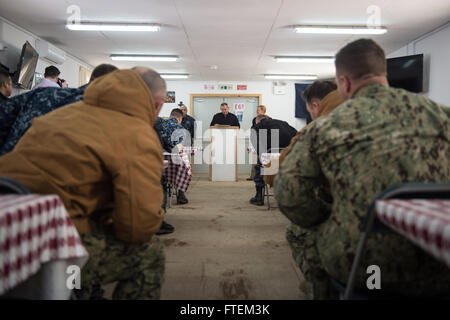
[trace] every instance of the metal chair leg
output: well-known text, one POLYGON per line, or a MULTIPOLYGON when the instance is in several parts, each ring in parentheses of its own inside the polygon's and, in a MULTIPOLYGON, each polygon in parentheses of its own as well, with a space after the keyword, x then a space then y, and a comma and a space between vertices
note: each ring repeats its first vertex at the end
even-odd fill
POLYGON ((266 199, 267 197, 268 210, 272 209, 271 208, 270 201, 270 192, 269 187, 266 183, 264 186, 265 194, 266 199))
POLYGON ((167 203, 168 207, 171 208, 172 204, 172 187, 169 183, 167 186, 167 198, 168 196, 167 203))
POLYGON ((349 300, 352 296, 357 274, 364 251, 365 246, 369 235, 372 229, 376 215, 376 211, 373 209, 368 213, 369 215, 366 227, 364 231, 361 234, 357 249, 356 250, 355 258, 354 258, 351 270, 347 284, 344 296, 344 300, 349 300))

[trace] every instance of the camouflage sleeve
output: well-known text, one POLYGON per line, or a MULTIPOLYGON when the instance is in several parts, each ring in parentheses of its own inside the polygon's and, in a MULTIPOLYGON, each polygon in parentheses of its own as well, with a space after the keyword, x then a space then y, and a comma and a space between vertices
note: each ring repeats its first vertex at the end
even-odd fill
POLYGON ((0 103, 0 147, 4 144, 7 137, 21 109, 21 107, 26 102, 27 94, 22 94, 24 95, 19 95, 6 100, 0 103))
POLYGON ((169 130, 170 134, 170 137, 172 148, 177 145, 182 143, 186 135, 185 133, 186 129, 182 126, 179 124, 175 124, 177 125, 171 125, 169 130))
POLYGON ((328 218, 331 208, 329 196, 327 196, 326 187, 326 180, 322 174, 318 160, 316 156, 311 149, 311 134, 303 134, 299 138, 292 146, 281 166, 275 179, 274 186, 275 197, 283 214, 294 223, 306 228, 319 224, 328 218))
POLYGON ((450 107, 449 107, 442 105, 441 106, 442 108, 450 120, 450 107))

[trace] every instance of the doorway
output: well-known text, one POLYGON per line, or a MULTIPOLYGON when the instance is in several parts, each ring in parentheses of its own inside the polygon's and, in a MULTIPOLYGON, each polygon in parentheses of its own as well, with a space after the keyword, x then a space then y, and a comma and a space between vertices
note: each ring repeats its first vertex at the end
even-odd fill
MULTIPOLYGON (((196 119, 197 127, 197 132, 194 141, 194 145, 201 146, 206 150, 210 142, 209 135, 204 134, 209 128, 210 123, 214 115, 220 111, 220 106, 224 101, 228 104, 231 113, 235 113, 235 105, 239 104, 244 106, 242 119, 240 125, 245 135, 240 135, 238 141, 238 162, 240 163, 238 167, 238 175, 242 174, 246 174, 250 175, 252 163, 254 163, 254 155, 247 152, 247 149, 250 145, 249 134, 252 124, 252 120, 256 115, 256 108, 261 103, 261 94, 190 94, 190 114, 196 119)), ((209 173, 209 164, 205 163, 200 164, 196 164, 196 160, 192 165, 193 173, 209 173)))

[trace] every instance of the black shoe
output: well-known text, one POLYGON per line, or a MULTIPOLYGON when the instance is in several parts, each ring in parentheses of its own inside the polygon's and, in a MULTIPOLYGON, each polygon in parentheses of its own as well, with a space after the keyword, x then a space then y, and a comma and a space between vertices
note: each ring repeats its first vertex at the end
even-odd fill
POLYGON ((177 204, 181 205, 186 204, 188 203, 188 199, 185 196, 184 192, 180 190, 178 191, 177 200, 177 204))
POLYGON ((245 179, 248 181, 252 181, 254 179, 250 177, 245 179))
POLYGON ((169 224, 164 221, 163 221, 160 228, 156 233, 156 235, 160 235, 173 233, 175 229, 172 225, 169 224))
POLYGON ((251 198, 250 201, 251 204, 259 206, 263 206, 264 204, 263 187, 256 187, 256 193, 255 197, 251 198))

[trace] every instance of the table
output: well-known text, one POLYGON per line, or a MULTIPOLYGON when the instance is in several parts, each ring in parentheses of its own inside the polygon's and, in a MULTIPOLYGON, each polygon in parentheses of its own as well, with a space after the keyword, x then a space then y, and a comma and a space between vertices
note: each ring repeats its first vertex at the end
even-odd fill
POLYGON ((378 219, 391 228, 404 236, 438 259, 445 262, 450 267, 450 200, 421 200, 417 199, 409 200, 398 200, 392 199, 390 200, 380 200, 376 201, 376 212, 378 219))
POLYGON ((192 172, 188 153, 184 152, 180 154, 176 153, 170 153, 164 152, 164 158, 168 161, 168 165, 164 169, 164 176, 167 184, 174 186, 176 190, 180 190, 186 192, 189 186, 190 182, 192 178, 192 172))
POLYGON ((71 274, 66 273, 67 267, 73 265, 78 266, 80 270, 88 260, 88 253, 83 246, 80 237, 59 197, 55 195, 0 195, 0 295, 4 294, 8 297, 31 299, 69 299, 71 292, 65 283, 71 274))

